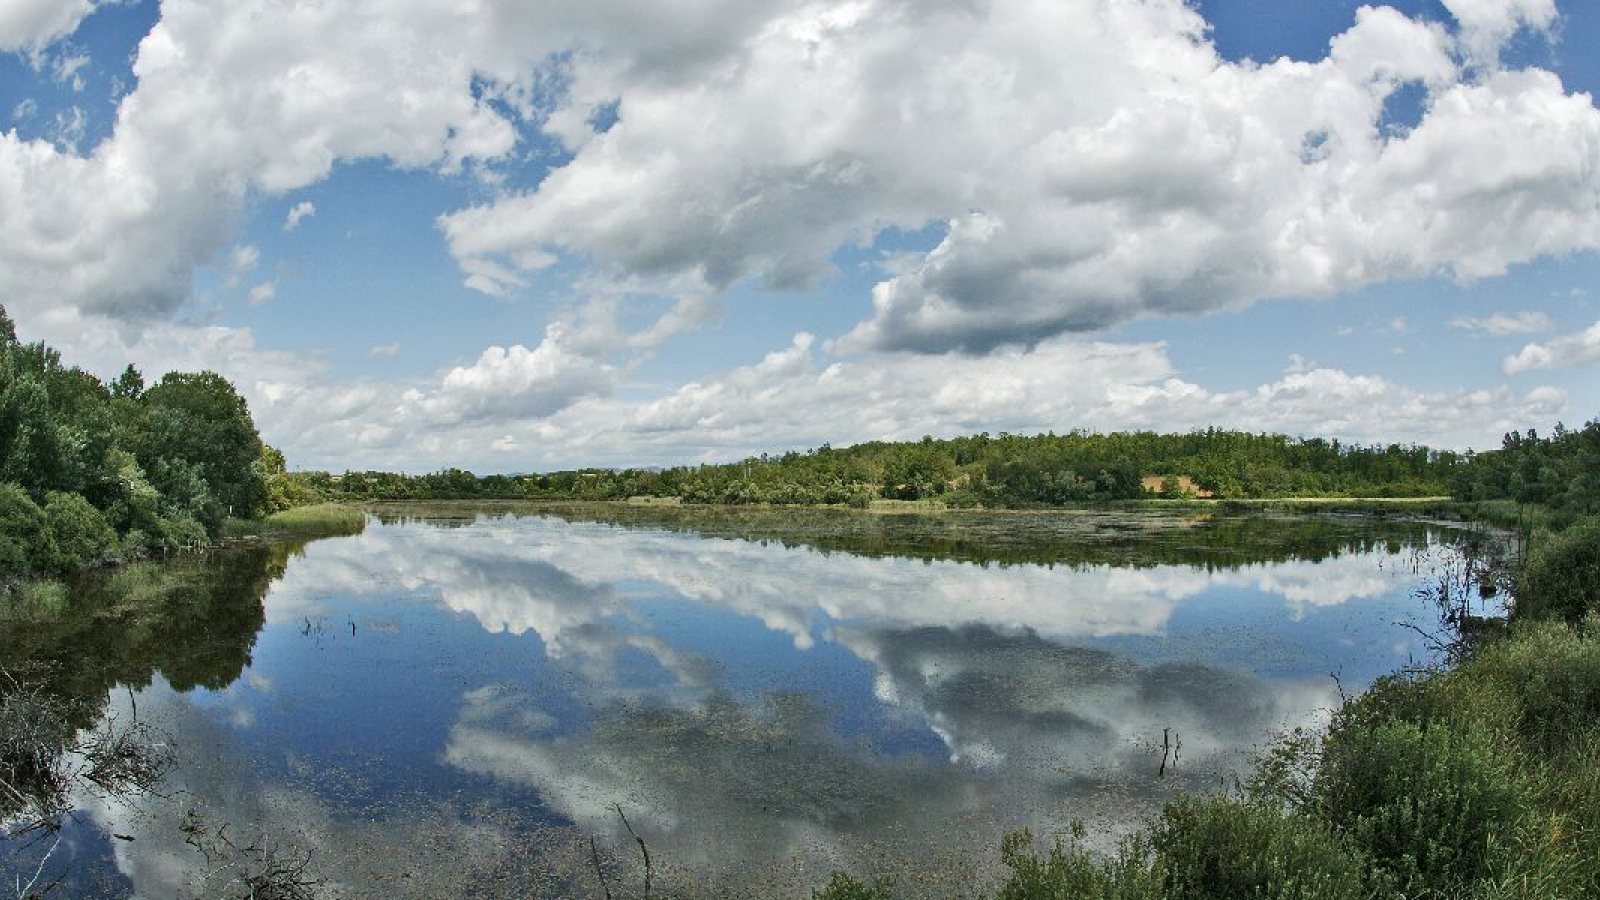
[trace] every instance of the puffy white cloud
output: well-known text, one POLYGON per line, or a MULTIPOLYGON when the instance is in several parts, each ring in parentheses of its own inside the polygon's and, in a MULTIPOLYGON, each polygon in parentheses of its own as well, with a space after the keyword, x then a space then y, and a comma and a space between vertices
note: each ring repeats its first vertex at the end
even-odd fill
POLYGON ((93 0, 9 0, 0 6, 0 51, 37 50, 58 38, 71 34, 82 20, 93 12, 98 4, 93 0))
MULTIPOLYGON (((1030 349, 1012 347, 988 355, 891 353, 844 359, 828 358, 805 333, 759 362, 682 384, 618 394, 625 372, 554 326, 535 346, 489 347, 477 358, 420 380, 335 379, 331 361, 317 356, 261 348, 249 329, 189 325, 140 330, 64 308, 26 322, 23 337, 76 347, 71 360, 109 378, 131 361, 152 377, 167 370, 213 369, 231 378, 246 398, 265 439, 284 450, 296 467, 425 471, 454 464, 482 471, 528 471, 588 465, 682 464, 857 441, 971 433, 1141 429, 1171 431, 1210 425, 1367 441, 1412 441, 1443 447, 1492 446, 1504 432, 1561 417, 1567 394, 1553 387, 1423 392, 1388 379, 1292 358, 1282 376, 1253 388, 1220 391, 1179 374, 1161 343, 1109 343, 1057 337, 1030 349)), ((377 345, 367 355, 388 355, 391 345, 377 345)))
POLYGON ((132 68, 138 86, 120 101, 112 134, 86 155, 7 132, 0 135, 0 293, 14 312, 28 314, 63 303, 136 321, 169 313, 187 297, 193 270, 218 258, 249 195, 286 192, 326 177, 336 160, 383 156, 400 166, 453 168, 506 154, 515 144, 514 126, 474 89, 474 75, 490 72, 475 52, 493 44, 490 20, 473 4, 372 0, 335 4, 298 4, 261 0, 218 5, 200 0, 165 0, 158 24, 141 42, 132 68))
POLYGON ((248 292, 248 303, 252 306, 261 306, 276 298, 277 288, 276 282, 269 281, 256 285, 248 292))
MULTIPOLYGON (((0 293, 18 313, 64 303, 136 320, 168 313, 186 297, 194 269, 217 260, 250 196, 283 194, 324 178, 338 160, 372 158, 447 171, 508 159, 522 124, 534 123, 571 153, 533 188, 513 182, 478 205, 441 218, 443 232, 471 287, 506 294, 566 253, 590 265, 594 282, 658 279, 692 300, 667 330, 704 322, 709 297, 750 276, 784 287, 814 282, 839 247, 895 227, 950 223, 941 243, 877 285, 874 314, 846 342, 855 347, 977 350, 1152 314, 1198 313, 1285 294, 1325 295, 1383 279, 1444 274, 1475 279, 1538 255, 1596 246, 1600 116, 1587 95, 1569 94, 1552 74, 1485 63, 1518 28, 1549 29, 1552 0, 1453 0, 1457 30, 1366 7, 1321 62, 1229 63, 1215 53, 1198 12, 1184 2, 815 0, 802 4, 700 0, 655 10, 624 0, 527 4, 498 0, 358 0, 337 4, 164 0, 160 21, 141 44, 111 135, 89 152, 0 134, 0 293), (1386 100, 1408 83, 1425 87, 1424 116, 1413 129, 1381 128, 1386 100)), ((0 45, 42 41, 71 27, 92 5, 26 1, 0 12, 0 45)))
POLYGON ((1481 332, 1496 337, 1520 334, 1528 334, 1551 330, 1555 325, 1546 313, 1535 311, 1525 311, 1513 314, 1496 312, 1486 317, 1473 317, 1465 316, 1453 318, 1449 323, 1451 327, 1471 331, 1481 332))
POLYGON ((1536 342, 1527 344, 1516 354, 1505 359, 1501 368, 1509 376, 1533 370, 1586 365, 1600 361, 1600 321, 1578 333, 1557 337, 1547 342, 1536 342))
POLYGON ((1383 8, 1365 8, 1320 63, 1231 64, 1218 58, 1195 11, 1181 3, 908 4, 813 2, 774 16, 705 77, 676 81, 643 76, 628 66, 630 51, 606 48, 572 61, 572 93, 547 123, 576 153, 533 190, 515 191, 441 220, 452 249, 479 287, 497 291, 512 282, 483 275, 488 262, 509 278, 542 264, 550 252, 578 253, 606 272, 689 275, 713 291, 754 275, 775 286, 801 285, 827 272, 834 249, 889 227, 948 222, 941 244, 875 287, 873 316, 846 340, 846 347, 975 350, 1105 325, 1145 313, 1199 313, 1284 294, 1325 295, 1382 280, 1445 274, 1466 280, 1499 273, 1518 260, 1595 245, 1600 229, 1600 115, 1587 95, 1571 95, 1550 73, 1459 65, 1497 47, 1519 25, 1546 26, 1548 2, 1457 3, 1457 34, 1383 8), (1423 116, 1414 128, 1383 128, 1386 101, 1410 83, 1426 90, 1423 116), (599 98, 619 98, 619 120, 602 134, 573 127, 599 98))
POLYGON ((614 386, 615 375, 611 366, 567 349, 561 330, 553 326, 539 345, 531 350, 522 345, 487 348, 473 365, 454 367, 444 376, 437 390, 430 393, 408 392, 406 412, 413 412, 431 424, 446 425, 491 420, 497 423, 549 416, 582 398, 607 394, 614 386))
POLYGON ((1443 0, 1443 4, 1460 24, 1462 42, 1469 56, 1478 64, 1493 65, 1498 63, 1500 46, 1520 29, 1526 28, 1537 31, 1547 31, 1557 19, 1556 0, 1443 0))
POLYGON ((622 464, 706 458, 717 460, 794 447, 989 431, 1033 432, 1081 427, 1102 431, 1132 429, 1170 431, 1209 425, 1377 442, 1415 441, 1443 447, 1492 446, 1506 430, 1559 416, 1566 396, 1553 388, 1520 393, 1505 387, 1425 393, 1383 378, 1300 361, 1278 379, 1252 389, 1215 390, 1178 376, 1162 344, 1116 344, 1057 337, 1030 350, 1010 348, 984 356, 893 353, 828 363, 820 362, 803 334, 789 348, 769 354, 761 363, 681 386, 654 400, 581 403, 540 424, 539 435, 571 456, 622 464))

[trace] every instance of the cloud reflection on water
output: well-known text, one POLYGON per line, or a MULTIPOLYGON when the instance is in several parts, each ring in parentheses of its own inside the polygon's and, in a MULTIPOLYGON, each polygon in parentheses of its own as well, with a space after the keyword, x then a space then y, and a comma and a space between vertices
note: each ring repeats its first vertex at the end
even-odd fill
MULTIPOLYGON (((1194 657, 1173 637, 1195 630, 1184 610, 1218 602, 1257 627, 1406 593, 1412 578, 1390 550, 1368 547, 1321 558, 1206 568, 1169 563, 1136 567, 1007 565, 868 556, 548 518, 498 518, 449 529, 421 523, 375 525, 358 537, 314 543, 293 561, 264 601, 269 630, 336 617, 406 623, 373 631, 415 653, 530 653, 529 665, 554 667, 582 709, 505 676, 463 676, 440 732, 420 735, 438 765, 489 785, 475 800, 418 794, 369 815, 342 802, 337 760, 294 758, 286 781, 261 755, 294 751, 255 745, 224 726, 249 711, 241 690, 216 694, 209 708, 158 686, 139 701, 165 709, 185 745, 226 748, 186 763, 182 788, 224 817, 300 835, 318 846, 327 877, 358 895, 394 874, 382 859, 469 860, 472 878, 532 878, 516 851, 560 863, 577 892, 585 862, 573 837, 590 832, 629 846, 612 806, 622 803, 669 879, 742 885, 755 892, 803 894, 835 867, 894 873, 912 893, 976 892, 994 872, 998 836, 1021 825, 1049 834, 1076 817, 1117 833, 1180 788, 1210 789, 1243 769, 1253 748, 1283 727, 1317 722, 1337 697, 1327 673, 1264 660, 1294 638, 1244 629, 1243 654, 1225 665, 1194 657), (558 828, 536 843, 499 792, 535 794, 558 828), (477 623, 471 633, 515 640, 429 649, 441 621, 477 623), (1177 774, 1157 779, 1166 729, 1183 742, 1177 774), (709 637, 678 621, 687 609, 715 624, 709 637), (1170 645, 1179 649, 1147 658, 1139 650, 1170 645), (788 684, 794 672, 811 673, 813 682, 788 684)), ((171 896, 194 878, 192 849, 173 843, 180 811, 170 806, 139 823, 124 811, 101 810, 99 820, 139 839, 116 848, 120 866, 148 896, 171 896)), ((251 669, 246 678, 280 701, 293 682, 281 672, 251 669)), ((438 678, 432 660, 420 657, 406 678, 438 678)), ((421 882, 384 889, 418 897, 421 882)))

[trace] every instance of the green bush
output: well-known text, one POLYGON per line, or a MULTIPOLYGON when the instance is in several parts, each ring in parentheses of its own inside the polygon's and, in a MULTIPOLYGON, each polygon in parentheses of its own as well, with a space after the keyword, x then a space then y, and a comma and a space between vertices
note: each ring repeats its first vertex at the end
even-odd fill
POLYGON ((1558 622, 1537 622, 1518 629, 1511 640, 1497 641, 1483 648, 1460 672, 1463 690, 1480 696, 1493 694, 1508 698, 1514 711, 1513 725, 1530 752, 1550 758, 1562 754, 1590 723, 1600 721, 1600 637, 1584 634, 1558 622))
POLYGON ((812 892, 814 900, 891 900, 893 893, 893 882, 887 879, 878 879, 870 883, 859 880, 845 872, 834 872, 825 886, 819 891, 812 892))
POLYGON ((1522 713, 1515 694, 1500 690, 1488 680, 1471 675, 1474 666, 1470 664, 1454 670, 1427 670, 1379 677, 1363 695, 1349 699, 1336 713, 1329 732, 1337 734, 1372 729, 1384 724, 1404 722, 1425 728, 1479 728, 1505 734, 1512 734, 1522 713))
POLYGON ((1586 733, 1573 738, 1565 756, 1558 761, 1552 799, 1558 815, 1549 833, 1552 843, 1562 845, 1572 863, 1567 875, 1577 887, 1575 896, 1600 897, 1600 768, 1593 763, 1600 755, 1600 723, 1591 719, 1586 733))
POLYGON ((1533 793, 1524 774, 1523 760, 1498 732, 1467 722, 1452 727, 1399 720, 1355 725, 1343 719, 1327 737, 1314 789, 1319 809, 1326 819, 1396 878, 1409 897, 1424 888, 1455 888, 1491 875, 1529 820, 1534 808, 1533 793))
POLYGON ((205 525, 193 516, 185 514, 179 514, 164 518, 161 522, 162 532, 160 539, 162 546, 168 549, 179 549, 203 546, 209 541, 209 533, 205 525))
POLYGON ((60 492, 51 492, 43 509, 57 553, 57 570, 72 571, 114 555, 117 549, 117 536, 102 514, 80 495, 60 492))
POLYGON ((1560 533, 1542 533, 1530 550, 1520 576, 1516 582, 1514 618, 1522 620, 1552 618, 1578 624, 1588 613, 1600 612, 1600 517, 1590 517, 1560 533))
POLYGON ((0 579, 20 577, 54 571, 57 563, 57 551, 44 512, 23 489, 13 484, 0 484, 0 579))
POLYGON ((1162 896, 1174 900, 1231 900, 1238 897, 1265 900, 1362 900, 1370 895, 1368 867, 1363 857, 1317 820, 1267 805, 1223 798, 1197 799, 1186 797, 1167 805, 1151 836, 1163 882, 1162 896))
POLYGON ((1081 825, 1075 825, 1073 842, 1065 845, 1058 842, 1047 854, 1041 856, 1033 851, 1033 836, 1026 829, 1007 835, 1002 843, 1002 858, 1011 871, 997 896, 1000 900, 1153 900, 1162 896, 1159 875, 1153 868, 1151 851, 1146 836, 1140 833, 1125 841, 1117 854, 1106 860, 1096 859, 1079 844, 1083 834, 1081 825))

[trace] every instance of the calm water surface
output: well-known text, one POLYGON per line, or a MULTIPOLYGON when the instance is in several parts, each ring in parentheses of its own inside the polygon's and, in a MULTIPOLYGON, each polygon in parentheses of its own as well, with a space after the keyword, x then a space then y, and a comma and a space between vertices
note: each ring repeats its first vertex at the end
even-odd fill
MULTIPOLYGON (((62 869, 64 895, 202 896, 218 889, 194 823, 281 859, 308 850, 323 896, 597 896, 590 836, 619 896, 637 896, 642 868, 617 806, 651 851, 657 884, 708 894, 805 896, 834 868, 895 876, 910 895, 969 894, 994 883, 1001 834, 1023 826, 1050 837, 1080 819, 1105 836, 1124 832, 1178 790, 1217 790, 1245 771, 1251 752, 1286 727, 1321 724, 1339 695, 1428 653, 1400 622, 1432 624, 1437 612, 1420 593, 1453 533, 1433 526, 1355 518, 1134 513, 915 516, 578 507, 554 513, 435 508, 385 513, 358 536, 141 566, 88 580, 71 614, 54 623, 0 627, 0 664, 52 664, 63 689, 105 700, 107 714, 157 724, 179 760, 160 795, 114 802, 86 794, 49 867, 62 869), (1163 734, 1179 750, 1163 775, 1163 734)), ((0 868, 33 867, 39 853, 11 843, 0 868)))

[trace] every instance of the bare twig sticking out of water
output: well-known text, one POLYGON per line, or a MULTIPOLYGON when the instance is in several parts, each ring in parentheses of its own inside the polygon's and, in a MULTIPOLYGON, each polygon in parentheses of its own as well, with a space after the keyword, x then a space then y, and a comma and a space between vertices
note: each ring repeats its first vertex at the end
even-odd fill
POLYGON ((1173 771, 1175 774, 1181 751, 1181 735, 1173 734, 1170 728, 1163 728, 1163 760, 1157 777, 1164 778, 1167 773, 1169 760, 1173 771))
POLYGON ((624 814, 620 803, 614 805, 615 810, 628 832, 637 842, 642 854, 645 868, 643 900, 648 900, 651 890, 653 875, 652 861, 646 844, 642 838, 636 833, 624 814))
POLYGON ((600 859, 595 838, 591 835, 589 839, 591 854, 591 860, 603 890, 606 900, 613 900, 609 887, 600 859))
POLYGON ((65 879, 65 872, 41 889, 35 890, 47 864, 62 840, 62 834, 58 829, 55 834, 54 840, 51 846, 41 859, 30 881, 25 885, 21 883, 20 872, 16 878, 16 897, 20 900, 32 900, 43 897, 59 885, 65 879))

